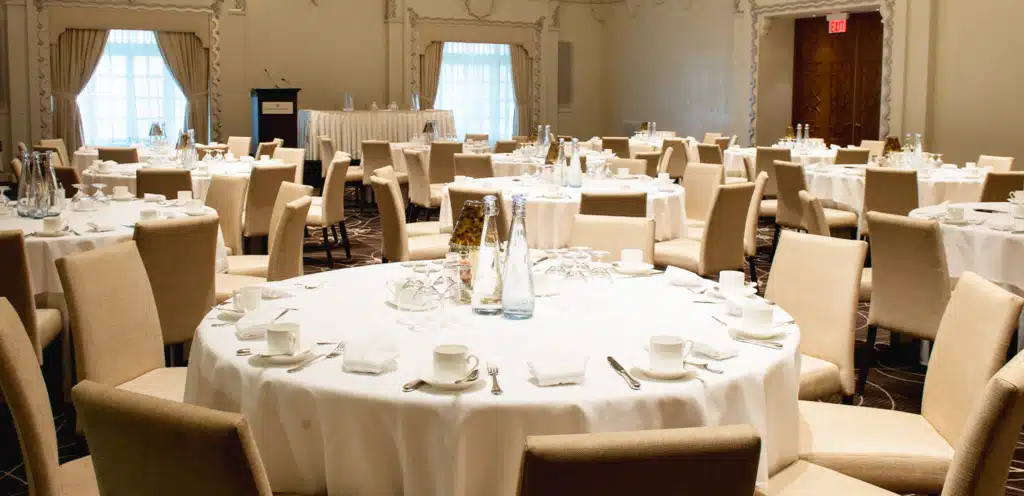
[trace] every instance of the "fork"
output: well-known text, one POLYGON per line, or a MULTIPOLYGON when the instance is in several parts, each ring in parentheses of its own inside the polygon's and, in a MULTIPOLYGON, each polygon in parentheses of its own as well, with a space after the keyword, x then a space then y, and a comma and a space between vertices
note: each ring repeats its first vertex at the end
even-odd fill
POLYGON ((491 363, 487 363, 487 373, 491 376, 492 380, 492 386, 491 393, 494 395, 501 395, 503 392, 498 382, 497 377, 499 372, 498 365, 491 363))
POLYGON ((320 354, 295 367, 288 369, 287 372, 292 373, 298 372, 319 361, 338 357, 342 354, 345 348, 345 342, 341 341, 329 354, 320 354))

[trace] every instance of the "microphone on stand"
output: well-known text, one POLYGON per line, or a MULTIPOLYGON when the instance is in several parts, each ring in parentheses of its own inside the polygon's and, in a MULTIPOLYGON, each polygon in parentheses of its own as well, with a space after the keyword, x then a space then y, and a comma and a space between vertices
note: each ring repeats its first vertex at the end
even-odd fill
MULTIPOLYGON (((265 75, 266 75, 269 81, 273 82, 273 78, 269 72, 269 70, 265 68, 264 69, 265 75)), ((275 88, 279 88, 281 87, 277 84, 274 84, 275 88)))

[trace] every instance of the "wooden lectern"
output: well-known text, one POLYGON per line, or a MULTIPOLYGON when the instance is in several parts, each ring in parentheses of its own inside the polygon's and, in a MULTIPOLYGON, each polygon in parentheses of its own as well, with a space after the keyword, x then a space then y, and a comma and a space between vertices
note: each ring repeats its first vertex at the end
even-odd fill
POLYGON ((254 154, 259 142, 270 142, 275 138, 280 138, 284 140, 284 147, 298 148, 298 110, 297 99, 299 88, 255 88, 251 91, 252 123, 252 140, 250 153, 254 154))

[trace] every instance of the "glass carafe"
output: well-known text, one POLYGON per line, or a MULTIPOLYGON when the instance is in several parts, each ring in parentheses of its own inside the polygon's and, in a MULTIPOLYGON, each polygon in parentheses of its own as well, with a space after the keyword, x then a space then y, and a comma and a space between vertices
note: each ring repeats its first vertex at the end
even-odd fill
POLYGON ((19 179, 17 198, 17 212, 19 216, 25 217, 36 218, 40 217, 37 212, 37 189, 41 180, 37 165, 34 161, 33 155, 27 152, 22 155, 22 172, 19 179))
POLYGON ((502 278, 497 219, 497 198, 492 195, 486 195, 484 199, 484 218, 482 236, 480 246, 478 251, 473 279, 472 302, 472 309, 474 313, 485 315, 496 315, 502 312, 502 278))
POLYGON ((577 138, 573 138, 571 145, 571 154, 568 160, 567 175, 567 184, 569 187, 578 188, 582 186, 582 166, 579 154, 579 144, 577 138))
POLYGON ((52 165, 57 162, 54 152, 43 152, 38 154, 37 160, 39 164, 43 187, 40 191, 45 197, 45 202, 41 201, 39 207, 43 215, 47 217, 59 216, 62 212, 65 198, 65 191, 56 179, 55 172, 52 165))
POLYGON ((530 255, 525 220, 526 200, 523 195, 515 195, 512 200, 512 218, 511 225, 502 273, 503 277, 502 296, 502 309, 506 319, 515 320, 529 319, 533 316, 535 305, 535 296, 532 278, 532 263, 530 255))

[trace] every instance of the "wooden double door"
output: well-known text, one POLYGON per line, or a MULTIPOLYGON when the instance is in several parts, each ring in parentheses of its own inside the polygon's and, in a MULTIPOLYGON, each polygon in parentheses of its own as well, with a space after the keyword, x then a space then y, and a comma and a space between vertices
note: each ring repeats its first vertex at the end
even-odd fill
POLYGON ((876 12, 850 14, 846 33, 828 34, 828 21, 821 17, 795 20, 795 32, 792 125, 800 123, 811 124, 811 137, 825 139, 827 143, 843 146, 860 144, 863 139, 879 140, 883 27, 880 14, 876 12))

